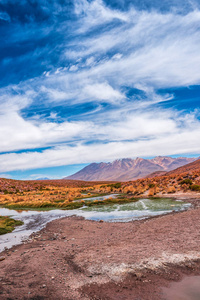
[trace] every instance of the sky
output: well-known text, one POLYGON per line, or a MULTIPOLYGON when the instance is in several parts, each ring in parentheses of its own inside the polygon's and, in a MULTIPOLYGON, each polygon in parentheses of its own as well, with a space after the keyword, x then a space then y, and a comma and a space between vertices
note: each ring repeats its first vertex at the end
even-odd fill
POLYGON ((0 164, 0 177, 21 179, 54 178, 62 178, 75 172, 92 162, 111 161, 122 158, 151 157, 159 155, 176 156, 199 156, 200 150, 200 0, 162 0, 28 0, 0 0, 0 164))

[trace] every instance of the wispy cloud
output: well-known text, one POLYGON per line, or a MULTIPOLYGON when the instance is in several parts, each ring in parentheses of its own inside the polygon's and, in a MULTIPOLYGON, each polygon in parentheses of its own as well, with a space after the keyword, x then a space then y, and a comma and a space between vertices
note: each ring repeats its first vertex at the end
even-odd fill
POLYGON ((146 156, 163 155, 186 154, 188 153, 199 154, 200 143, 196 138, 199 132, 199 127, 198 129, 188 130, 183 132, 167 135, 161 137, 145 140, 141 140, 128 142, 113 142, 88 145, 78 144, 74 147, 66 146, 59 147, 52 149, 43 151, 42 153, 36 152, 30 152, 18 154, 13 153, 11 154, 5 154, 0 156, 0 171, 5 172, 13 170, 32 169, 54 166, 58 166, 77 163, 87 163, 113 160, 117 158, 130 157, 137 157, 138 155, 142 157, 146 156))
POLYGON ((66 6, 62 8, 59 1, 52 1, 54 10, 51 17, 49 5, 40 3, 37 15, 27 21, 19 13, 18 17, 21 21, 15 24, 13 36, 16 40, 20 38, 22 45, 26 45, 24 54, 21 47, 18 54, 2 58, 2 68, 8 69, 15 60, 16 68, 21 61, 23 74, 29 58, 34 69, 30 72, 32 76, 24 76, 20 73, 15 83, 8 84, 0 89, 0 137, 1 141, 0 152, 14 152, 0 155, 1 173, 13 170, 44 167, 114 159, 119 157, 150 156, 159 154, 196 153, 200 151, 200 145, 196 138, 200 129, 199 112, 198 107, 195 112, 191 109, 179 110, 173 106, 174 94, 171 90, 200 84, 200 26, 200 11, 197 4, 188 4, 180 14, 179 6, 173 4, 170 10, 150 9, 141 9, 146 7, 145 1, 141 7, 131 5, 123 9, 109 5, 100 0, 76 0, 68 12, 66 6), (13 153, 17 150, 36 149, 50 147, 49 150, 13 153), (37 33, 32 40, 30 36, 32 31, 37 33), (8 65, 4 64, 7 58, 8 65), (167 90, 161 93, 161 89, 167 90))

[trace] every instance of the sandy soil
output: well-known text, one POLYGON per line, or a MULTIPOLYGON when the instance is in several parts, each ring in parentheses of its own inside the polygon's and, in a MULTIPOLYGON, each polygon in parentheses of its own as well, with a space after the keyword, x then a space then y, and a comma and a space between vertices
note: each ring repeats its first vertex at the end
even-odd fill
POLYGON ((174 213, 145 220, 126 223, 111 223, 88 221, 78 217, 65 218, 51 222, 40 232, 34 235, 23 245, 17 246, 0 254, 0 299, 51 299, 66 299, 75 300, 96 299, 109 300, 132 299, 136 300, 163 299, 161 287, 166 286, 172 281, 180 280, 185 274, 200 275, 200 200, 193 199, 194 208, 180 213, 174 213))

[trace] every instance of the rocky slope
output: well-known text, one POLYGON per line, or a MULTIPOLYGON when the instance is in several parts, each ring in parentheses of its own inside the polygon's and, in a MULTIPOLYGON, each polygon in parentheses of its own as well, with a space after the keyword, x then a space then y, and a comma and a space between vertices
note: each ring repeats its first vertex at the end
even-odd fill
POLYGON ((167 177, 169 175, 176 175, 186 173, 192 173, 196 171, 196 172, 200 171, 200 160, 199 158, 194 161, 178 168, 167 173, 166 172, 167 177))
POLYGON ((162 171, 168 172, 182 166, 195 161, 198 158, 190 158, 182 157, 176 158, 159 156, 152 159, 146 159, 138 158, 134 159, 126 158, 128 159, 115 160, 114 162, 104 163, 93 163, 87 166, 78 172, 70 176, 65 178, 66 179, 78 180, 91 181, 103 181, 101 180, 110 181, 124 181, 133 180, 147 176, 152 173, 162 171))

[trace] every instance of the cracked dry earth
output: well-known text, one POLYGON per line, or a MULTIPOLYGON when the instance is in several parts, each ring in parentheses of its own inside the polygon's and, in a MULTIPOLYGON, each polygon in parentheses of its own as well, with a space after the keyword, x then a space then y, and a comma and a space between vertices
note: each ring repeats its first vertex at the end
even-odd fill
POLYGON ((76 300, 97 299, 108 300, 133 299, 138 300, 155 299, 164 299, 161 287, 168 286, 170 282, 179 280, 185 275, 200 275, 200 209, 197 204, 196 208, 184 212, 171 214, 150 219, 126 223, 111 223, 88 221, 78 217, 63 218, 49 223, 45 229, 34 235, 25 243, 7 250, 0 254, 3 259, 0 263, 0 299, 39 299, 65 299, 76 300))

